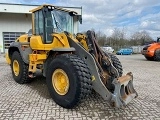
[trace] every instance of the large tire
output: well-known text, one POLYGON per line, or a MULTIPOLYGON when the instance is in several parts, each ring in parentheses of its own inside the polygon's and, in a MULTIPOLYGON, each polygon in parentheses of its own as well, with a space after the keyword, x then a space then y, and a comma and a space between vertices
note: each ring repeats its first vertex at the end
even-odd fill
POLYGON ((149 57, 145 56, 146 59, 150 61, 153 61, 154 59, 154 57, 149 57))
POLYGON ((28 76, 28 64, 24 63, 24 61, 23 61, 19 52, 15 51, 12 55, 11 60, 11 64, 12 74, 14 79, 17 83, 22 84, 31 82, 30 78, 28 76))
MULTIPOLYGON (((117 70, 119 74, 119 77, 121 77, 123 73, 123 70, 122 65, 118 58, 113 54, 110 53, 105 53, 106 56, 108 56, 106 54, 108 54, 110 57, 113 65, 117 70)), ((115 77, 116 76, 111 76, 111 78, 107 81, 106 86, 109 91, 110 89, 110 92, 113 92, 114 90, 114 84, 113 86, 112 82, 115 77)))
POLYGON ((156 61, 160 61, 160 49, 157 49, 155 52, 154 57, 155 62, 156 61))
POLYGON ((113 54, 109 54, 112 61, 113 66, 117 69, 120 77, 122 76, 123 72, 122 64, 121 63, 118 58, 114 55, 113 54))
POLYGON ((114 54, 108 53, 108 54, 110 57, 113 65, 118 71, 120 78, 122 76, 123 72, 123 70, 121 62, 119 60, 114 54))
POLYGON ((82 59, 75 55, 69 54, 62 54, 64 55, 59 55, 55 58, 51 62, 47 71, 46 79, 49 92, 54 101, 59 105, 65 108, 71 109, 72 108, 76 106, 82 99, 86 97, 91 93, 92 89, 92 84, 90 71, 86 64, 82 59), (62 79, 63 77, 63 82, 61 81, 62 79))

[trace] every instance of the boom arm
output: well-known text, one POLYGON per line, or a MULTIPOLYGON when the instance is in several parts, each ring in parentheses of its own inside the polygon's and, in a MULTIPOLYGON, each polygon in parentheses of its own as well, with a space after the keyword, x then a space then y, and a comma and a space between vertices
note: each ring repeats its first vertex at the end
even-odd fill
POLYGON ((87 31, 87 41, 89 48, 90 53, 79 44, 75 42, 69 37, 68 36, 69 44, 76 49, 75 54, 76 54, 82 58, 84 60, 85 60, 92 74, 93 88, 93 89, 103 97, 103 99, 109 101, 113 106, 118 107, 123 107, 127 105, 132 99, 138 96, 137 92, 134 90, 133 83, 133 77, 132 73, 127 73, 127 75, 121 77, 120 78, 116 69, 113 65, 109 57, 106 57, 99 47, 97 43, 96 44, 96 39, 93 31, 87 31), (113 80, 114 90, 113 92, 108 90, 106 86, 104 81, 105 81, 109 80, 103 76, 105 71, 103 67, 101 66, 106 66, 106 68, 108 68, 110 76, 115 76, 113 80))

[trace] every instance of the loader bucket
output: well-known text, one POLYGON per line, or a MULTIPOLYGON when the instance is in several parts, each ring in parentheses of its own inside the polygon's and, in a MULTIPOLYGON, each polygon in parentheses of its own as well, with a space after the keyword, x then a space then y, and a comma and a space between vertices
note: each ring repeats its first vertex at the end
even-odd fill
POLYGON ((112 105, 115 107, 123 108, 124 107, 131 101, 138 96, 138 95, 133 86, 133 76, 131 72, 130 73, 126 73, 128 74, 124 76, 118 78, 118 81, 117 79, 113 79, 115 80, 111 83, 113 83, 115 87, 114 92, 112 95, 111 104, 112 105))

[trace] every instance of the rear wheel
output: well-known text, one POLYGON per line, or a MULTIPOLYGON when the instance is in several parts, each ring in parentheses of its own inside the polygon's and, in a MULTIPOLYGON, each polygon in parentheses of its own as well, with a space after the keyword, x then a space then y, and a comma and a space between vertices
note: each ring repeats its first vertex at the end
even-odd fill
POLYGON ((30 78, 28 76, 28 65, 25 63, 24 62, 21 57, 20 53, 16 51, 12 54, 11 63, 12 74, 14 79, 17 83, 22 84, 26 83, 31 82, 30 78))
POLYGON ((160 49, 159 49, 155 51, 154 60, 156 61, 160 61, 160 49))
POLYGON ((59 55, 51 62, 47 71, 46 80, 47 80, 47 84, 49 91, 50 94, 54 101, 59 105, 65 108, 72 108, 78 104, 81 100, 90 94, 92 90, 92 86, 91 83, 92 83, 91 79, 91 75, 86 63, 81 59, 75 55, 67 54, 63 54, 65 55, 59 55))

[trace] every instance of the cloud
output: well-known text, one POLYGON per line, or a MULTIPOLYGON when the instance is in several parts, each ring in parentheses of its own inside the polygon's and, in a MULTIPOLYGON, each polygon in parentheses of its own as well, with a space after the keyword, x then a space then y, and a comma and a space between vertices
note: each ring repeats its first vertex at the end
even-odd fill
POLYGON ((139 25, 143 28, 144 28, 148 26, 150 22, 151 21, 146 20, 148 21, 144 21, 139 25))
POLYGON ((142 29, 150 30, 151 32, 151 30, 156 31, 160 31, 160 25, 159 24, 160 22, 154 21, 150 21, 146 20, 146 21, 141 22, 140 27, 142 29))
MULTIPOLYGON (((130 1, 126 0, 78 0, 28 0, 10 0, 6 2, 17 3, 36 4, 40 4, 47 3, 56 5, 60 6, 81 7, 82 5, 82 25, 80 25, 80 31, 86 31, 89 29, 93 28, 98 31, 102 31, 108 35, 112 34, 112 31, 116 28, 125 28, 126 30, 126 34, 128 35, 133 34, 133 33, 138 31, 145 30, 150 33, 151 37, 156 38, 156 36, 159 36, 159 33, 156 31, 160 31, 160 12, 159 14, 160 8, 160 4, 159 0, 134 0, 130 1)), ((5 2, 5 0, 0 0, 0 2, 5 2)))
POLYGON ((103 34, 104 32, 107 36, 111 36, 113 33, 113 28, 108 28, 104 29, 103 34))
POLYGON ((144 16, 139 19, 140 23, 139 29, 144 30, 145 30, 149 31, 150 35, 155 39, 159 36, 160 26, 160 12, 157 12, 153 14, 148 14, 144 16))
POLYGON ((21 3, 22 0, 6 0, 8 1, 4 0, 0 0, 0 3, 21 3))
POLYGON ((88 14, 84 14, 83 16, 83 20, 88 21, 91 23, 103 23, 104 22, 103 19, 100 19, 93 14, 89 14, 88 16, 88 14))

